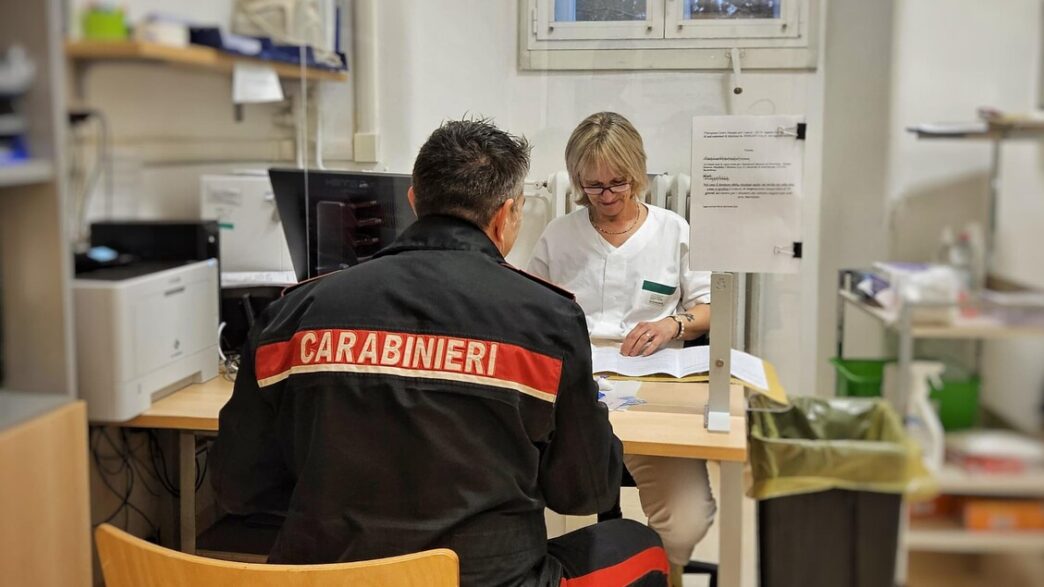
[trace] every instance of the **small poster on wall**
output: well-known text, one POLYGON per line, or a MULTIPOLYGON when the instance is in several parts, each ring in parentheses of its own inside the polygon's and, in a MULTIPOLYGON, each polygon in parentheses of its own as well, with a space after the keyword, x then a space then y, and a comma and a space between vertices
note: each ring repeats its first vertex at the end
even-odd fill
POLYGON ((798 271, 802 251, 800 226, 803 183, 804 124, 801 116, 706 116, 693 118, 690 223, 690 265, 695 270, 761 273, 794 273, 798 271))

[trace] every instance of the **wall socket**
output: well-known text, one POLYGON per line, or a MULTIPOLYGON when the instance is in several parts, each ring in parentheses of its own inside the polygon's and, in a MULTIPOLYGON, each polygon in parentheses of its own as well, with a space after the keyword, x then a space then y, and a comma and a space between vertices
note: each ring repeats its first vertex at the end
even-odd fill
POLYGON ((354 136, 354 161, 361 162, 375 163, 379 161, 379 134, 375 133, 356 133, 354 136))

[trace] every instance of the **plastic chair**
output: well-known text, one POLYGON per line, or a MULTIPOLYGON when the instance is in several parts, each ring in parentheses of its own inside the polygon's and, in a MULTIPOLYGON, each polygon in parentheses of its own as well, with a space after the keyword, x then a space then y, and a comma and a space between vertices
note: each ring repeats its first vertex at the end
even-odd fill
POLYGON ((203 586, 232 587, 242 585, 263 585, 267 587, 341 587, 345 585, 393 587, 457 587, 459 583, 459 561, 455 553, 447 549, 435 549, 407 555, 358 562, 311 565, 284 565, 231 562, 182 553, 147 542, 108 524, 102 524, 94 531, 106 587, 192 587, 203 586))

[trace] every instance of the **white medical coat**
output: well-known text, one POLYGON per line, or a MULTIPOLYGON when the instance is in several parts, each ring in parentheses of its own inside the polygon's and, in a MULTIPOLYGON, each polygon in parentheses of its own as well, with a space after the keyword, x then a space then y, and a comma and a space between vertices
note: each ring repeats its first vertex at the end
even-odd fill
POLYGON ((690 271, 688 258, 689 224, 676 213, 648 204, 648 218, 619 249, 608 243, 591 224, 587 208, 582 207, 549 223, 536 245, 528 268, 529 272, 572 292, 585 314, 590 335, 594 344, 619 343, 638 322, 659 320, 697 303, 710 303, 710 272, 690 271))

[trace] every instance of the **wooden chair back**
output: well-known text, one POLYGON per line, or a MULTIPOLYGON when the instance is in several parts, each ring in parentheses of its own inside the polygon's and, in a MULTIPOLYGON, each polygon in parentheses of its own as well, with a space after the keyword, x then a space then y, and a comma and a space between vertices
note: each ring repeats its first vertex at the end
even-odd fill
POLYGON ((457 587, 459 583, 459 560, 452 550, 436 549, 406 555, 359 562, 309 565, 279 565, 224 561, 186 554, 153 544, 131 535, 109 524, 102 524, 96 529, 95 535, 106 587, 234 587, 241 586, 262 587, 457 587))

